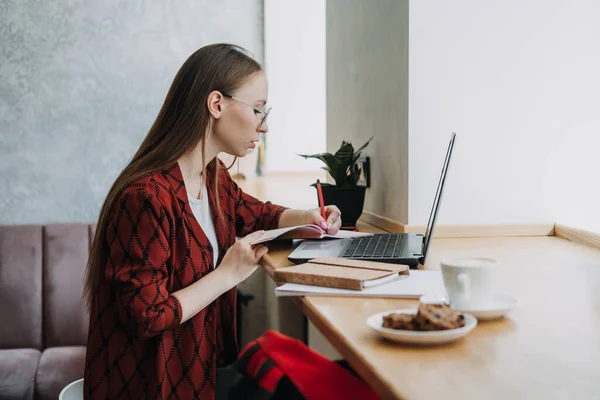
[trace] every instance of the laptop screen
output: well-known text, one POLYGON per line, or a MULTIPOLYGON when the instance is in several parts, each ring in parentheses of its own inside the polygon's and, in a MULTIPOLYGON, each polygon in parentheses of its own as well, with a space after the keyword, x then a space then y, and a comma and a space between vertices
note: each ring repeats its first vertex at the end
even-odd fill
POLYGON ((437 188, 424 237, 423 252, 423 259, 420 264, 424 264, 431 238, 432 238, 436 219, 441 201, 446 176, 455 140, 456 134, 452 133, 448 147, 439 182, 437 188))

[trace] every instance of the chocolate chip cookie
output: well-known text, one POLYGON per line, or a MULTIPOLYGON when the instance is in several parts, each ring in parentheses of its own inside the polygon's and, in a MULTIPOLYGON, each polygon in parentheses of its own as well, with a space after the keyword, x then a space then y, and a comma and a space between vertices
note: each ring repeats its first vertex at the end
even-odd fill
POLYGON ((462 327, 465 325, 464 314, 454 311, 450 306, 443 304, 421 304, 419 307, 418 312, 414 319, 414 323, 418 326, 419 330, 426 331, 430 331, 454 329, 462 327))
POLYGON ((418 327, 415 322, 414 318, 415 316, 411 314, 396 313, 392 313, 387 315, 383 317, 382 327, 387 328, 402 330, 418 330, 418 327))

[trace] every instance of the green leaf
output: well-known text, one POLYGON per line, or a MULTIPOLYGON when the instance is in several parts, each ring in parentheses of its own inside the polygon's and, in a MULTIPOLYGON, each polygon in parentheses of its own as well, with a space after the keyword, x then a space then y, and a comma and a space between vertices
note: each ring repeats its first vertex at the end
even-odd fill
POLYGON ((321 154, 307 155, 298 154, 306 159, 307 158, 315 158, 320 160, 324 162, 326 166, 325 170, 329 172, 336 182, 336 184, 344 179, 345 175, 345 165, 341 163, 335 156, 329 153, 319 153, 321 154))
POLYGON ((328 184, 328 186, 349 187, 356 186, 361 170, 357 163, 362 151, 366 148, 373 138, 372 136, 365 144, 355 151, 351 143, 343 140, 341 146, 333 156, 331 153, 324 153, 309 155, 297 154, 305 159, 314 158, 321 160, 326 166, 321 168, 330 174, 335 181, 335 185, 328 184))
POLYGON ((320 160, 326 164, 330 169, 334 169, 337 165, 338 161, 335 156, 329 153, 321 153, 319 154, 309 155, 305 155, 299 154, 299 156, 306 158, 304 159, 311 158, 315 158, 320 160))
POLYGON ((361 172, 361 168, 357 165, 355 165, 351 174, 353 185, 357 185, 358 182, 360 177, 361 172))
POLYGON ((347 165, 346 166, 350 165, 354 151, 352 144, 348 142, 343 141, 342 145, 339 150, 335 153, 335 157, 340 161, 340 163, 347 165))
POLYGON ((361 155, 363 150, 366 148, 369 143, 373 138, 373 136, 371 139, 355 152, 354 153, 352 160, 352 165, 353 167, 357 165, 356 164, 361 155))
POLYGON ((353 155, 360 155, 362 151, 366 148, 373 138, 372 136, 366 143, 353 153, 355 154, 353 155))
POLYGON ((320 159, 324 158, 333 157, 335 156, 330 153, 321 153, 317 154, 308 155, 302 154, 298 154, 296 155, 306 158, 304 159, 311 158, 316 158, 320 159))
POLYGON ((356 165, 357 162, 361 155, 361 153, 355 153, 352 160, 352 166, 356 165))

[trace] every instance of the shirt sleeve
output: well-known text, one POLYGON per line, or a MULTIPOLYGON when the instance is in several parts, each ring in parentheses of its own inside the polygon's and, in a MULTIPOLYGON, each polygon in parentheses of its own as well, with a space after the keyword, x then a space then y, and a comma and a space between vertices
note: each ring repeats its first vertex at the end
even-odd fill
POLYGON ((282 206, 273 204, 269 201, 265 202, 261 201, 242 191, 226 170, 225 179, 228 179, 228 185, 234 198, 235 204, 235 212, 236 236, 241 237, 245 236, 255 231, 264 230, 277 229, 281 214, 288 208, 282 206))
POLYGON ((117 299, 115 305, 120 322, 133 334, 140 338, 149 338, 179 325, 181 321, 181 307, 177 299, 168 293, 167 284, 169 275, 167 265, 170 256, 169 239, 169 223, 163 208, 156 196, 141 189, 137 189, 123 194, 116 205, 116 210, 107 230, 107 236, 109 255, 105 272, 105 277, 115 291, 117 299))

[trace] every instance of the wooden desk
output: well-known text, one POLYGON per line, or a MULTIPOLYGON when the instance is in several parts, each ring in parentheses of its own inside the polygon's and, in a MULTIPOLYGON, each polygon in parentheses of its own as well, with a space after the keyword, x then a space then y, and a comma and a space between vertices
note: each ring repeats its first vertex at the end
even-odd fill
MULTIPOLYGON (((498 259, 503 264, 498 285, 520 298, 520 306, 503 320, 480 323, 472 333, 461 341, 441 347, 419 348, 388 343, 377 339, 364 323, 367 317, 378 312, 396 308, 415 307, 418 302, 411 300, 311 297, 294 298, 300 309, 363 378, 384 398, 428 399, 507 398, 572 399, 597 399, 600 394, 600 251, 562 239, 550 236, 525 238, 435 239, 428 264, 434 268, 442 258, 483 255, 498 259)), ((290 264, 286 258, 291 248, 279 244, 263 261, 267 272, 290 264)))
MULTIPOLYGON (((440 259, 449 257, 484 256, 500 260, 502 266, 497 282, 499 290, 516 295, 520 300, 519 307, 502 320, 480 323, 472 333, 458 342, 440 347, 411 347, 381 341, 367 328, 365 321, 371 314, 391 309, 417 306, 416 300, 316 297, 293 298, 299 308, 361 376, 384 398, 423 399, 516 399, 600 399, 600 250, 553 236, 506 237, 434 239, 427 262, 427 268, 438 269, 440 259)), ((287 259, 292 245, 279 243, 271 246, 271 251, 263 260, 263 266, 271 276, 274 269, 292 265, 287 259)), ((366 231, 377 229, 363 222, 359 228, 366 231)))

